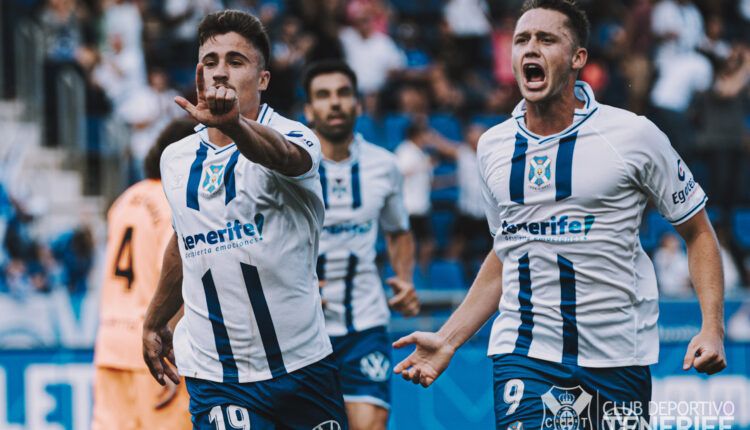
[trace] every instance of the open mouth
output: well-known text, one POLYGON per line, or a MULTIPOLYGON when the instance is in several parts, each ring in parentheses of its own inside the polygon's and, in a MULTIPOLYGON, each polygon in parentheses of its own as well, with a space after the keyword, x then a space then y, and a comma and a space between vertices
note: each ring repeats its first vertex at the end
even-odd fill
POLYGON ((525 79, 528 83, 541 83, 545 81, 545 73, 543 68, 538 64, 528 63, 523 66, 523 71, 525 79))

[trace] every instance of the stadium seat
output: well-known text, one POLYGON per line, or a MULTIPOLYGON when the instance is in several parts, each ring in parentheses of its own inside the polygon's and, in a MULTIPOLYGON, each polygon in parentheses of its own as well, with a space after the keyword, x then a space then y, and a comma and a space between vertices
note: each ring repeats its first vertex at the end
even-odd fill
POLYGON ((658 246, 662 236, 669 232, 676 233, 673 226, 661 216, 657 210, 651 209, 645 213, 641 226, 640 237, 642 248, 648 253, 653 252, 658 246))
POLYGON ((455 219, 455 215, 453 211, 447 210, 433 210, 431 217, 433 232, 438 249, 443 249, 448 245, 455 219))
POLYGON ((471 123, 478 123, 483 125, 488 128, 490 128, 501 123, 506 120, 510 116, 499 114, 486 114, 482 115, 477 115, 471 118, 471 123))
POLYGON ((460 289, 464 288, 464 283, 461 266, 456 262, 444 260, 437 260, 432 262, 429 268, 429 286, 433 289, 460 289))
POLYGON ((385 117, 385 147, 392 151, 405 139, 405 133, 410 121, 409 117, 404 114, 390 114, 385 117))
POLYGON ((463 139, 462 135, 461 124, 455 116, 448 114, 434 114, 429 117, 429 125, 446 138, 455 141, 460 141, 463 139))
POLYGON ((732 229, 736 243, 745 251, 750 251, 750 208, 735 209, 732 216, 732 229))

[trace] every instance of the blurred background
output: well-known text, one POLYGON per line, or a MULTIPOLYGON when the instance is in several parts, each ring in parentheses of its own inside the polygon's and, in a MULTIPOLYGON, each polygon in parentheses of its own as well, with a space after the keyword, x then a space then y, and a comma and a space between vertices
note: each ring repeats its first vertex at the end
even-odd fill
MULTIPOLYGON (((431 188, 406 183, 407 208, 413 219, 426 227, 418 235, 419 265, 414 279, 425 306, 422 316, 409 320, 394 316, 391 328, 394 336, 416 329, 435 330, 462 299, 490 244, 468 152, 484 130, 505 120, 520 97, 510 66, 510 43, 521 0, 1 0, 0 5, 0 265, 0 429, 88 429, 91 401, 92 349, 96 331, 101 264, 106 236, 105 214, 110 204, 127 186, 143 178, 142 160, 161 129, 183 113, 172 101, 176 94, 194 99, 194 69, 197 58, 197 25, 205 14, 225 7, 255 13, 265 24, 272 40, 271 84, 262 99, 287 117, 303 120, 300 74, 307 61, 343 57, 357 73, 364 110, 356 128, 366 139, 395 152, 404 141, 415 144, 430 157, 431 188)), ((592 22, 588 64, 579 77, 591 84, 600 102, 631 110, 651 118, 669 137, 709 196, 708 212, 719 236, 726 280, 728 370, 710 379, 679 370, 687 342, 700 328, 699 309, 690 283, 684 243, 653 208, 644 213, 640 243, 654 260, 661 290, 661 360, 653 369, 655 400, 734 401, 735 428, 750 428, 750 60, 750 0, 579 0, 592 22)), ((486 355, 487 326, 460 353, 446 375, 429 391, 393 379, 394 407, 391 428, 493 428, 491 367, 486 355)), ((381 264, 384 275, 392 272, 386 263, 381 264)), ((385 245, 379 242, 379 256, 384 257, 385 245)))

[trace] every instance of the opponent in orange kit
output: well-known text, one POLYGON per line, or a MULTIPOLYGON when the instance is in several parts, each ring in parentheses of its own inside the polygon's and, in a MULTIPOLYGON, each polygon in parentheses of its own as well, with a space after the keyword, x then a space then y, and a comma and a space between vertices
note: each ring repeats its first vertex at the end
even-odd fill
POLYGON ((92 430, 128 429, 175 430, 192 428, 188 406, 188 396, 183 385, 176 386, 172 382, 165 389, 152 379, 142 358, 141 339, 143 319, 158 282, 164 250, 173 233, 170 209, 162 188, 159 166, 160 155, 168 145, 194 133, 193 124, 185 120, 178 120, 171 123, 161 134, 145 159, 144 165, 147 178, 130 187, 114 202, 108 214, 108 238, 100 310, 100 323, 95 349, 94 408, 92 430))

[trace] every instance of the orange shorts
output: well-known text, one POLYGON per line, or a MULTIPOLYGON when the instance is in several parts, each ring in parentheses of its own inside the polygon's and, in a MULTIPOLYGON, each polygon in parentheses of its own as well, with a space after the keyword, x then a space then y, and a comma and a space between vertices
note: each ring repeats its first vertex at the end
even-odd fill
POLYGON ((174 399, 164 407, 160 409, 154 408, 161 398, 164 387, 160 386, 152 377, 148 371, 135 371, 101 367, 96 367, 94 378, 94 398, 92 430, 138 430, 142 429, 155 430, 171 430, 192 429, 191 417, 188 409, 189 397, 185 387, 184 379, 178 386, 177 393, 174 399))

